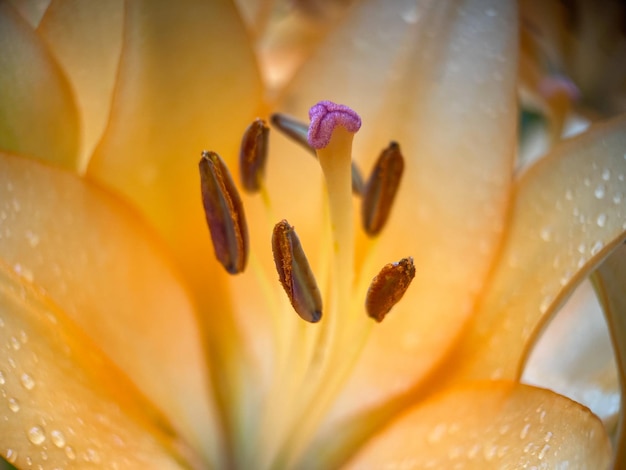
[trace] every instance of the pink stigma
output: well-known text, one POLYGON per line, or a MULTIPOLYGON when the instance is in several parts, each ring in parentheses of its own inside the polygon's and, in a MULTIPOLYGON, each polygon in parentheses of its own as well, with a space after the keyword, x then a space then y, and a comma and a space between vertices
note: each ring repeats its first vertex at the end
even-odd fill
POLYGON ((358 131, 361 125, 361 120, 358 114, 353 110, 347 106, 334 103, 330 101, 321 101, 309 109, 309 117, 311 121, 309 128, 307 139, 310 146, 316 149, 321 149, 326 147, 330 141, 333 132, 336 126, 340 125, 353 134, 358 131))

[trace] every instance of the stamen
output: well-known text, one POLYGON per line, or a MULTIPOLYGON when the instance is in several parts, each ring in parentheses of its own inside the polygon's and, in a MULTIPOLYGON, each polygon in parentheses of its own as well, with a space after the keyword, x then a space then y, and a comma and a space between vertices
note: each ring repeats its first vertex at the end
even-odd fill
POLYGON ((402 259, 398 262, 385 265, 377 276, 372 280, 366 298, 366 310, 369 316, 378 322, 382 321, 394 305, 398 303, 408 288, 415 275, 415 269, 412 257, 402 259))
POLYGON ((241 182, 244 189, 252 193, 258 192, 261 188, 261 183, 265 168, 265 164, 267 159, 269 126, 268 128, 262 119, 257 119, 245 130, 242 140, 240 149, 239 162, 241 182))
MULTIPOLYGON (((286 115, 279 113, 271 114, 270 121, 277 129, 300 145, 314 156, 317 157, 316 150, 309 144, 308 140, 309 126, 306 124, 286 115)), ((363 194, 364 186, 363 178, 359 169, 353 161, 351 168, 352 174, 352 193, 358 196, 363 194)))
POLYGON ((377 235, 383 228, 388 218, 402 177, 404 166, 404 161, 399 146, 396 142, 392 142, 381 154, 375 165, 371 175, 366 185, 362 205, 362 219, 363 227, 366 233, 371 236, 377 235))
POLYGON ((203 151, 199 166, 201 181, 201 190, 204 209, 214 248, 215 255, 218 260, 230 274, 236 274, 242 272, 245 268, 249 251, 247 226, 242 203, 229 171, 222 159, 215 152, 203 151))
POLYGON ((297 235, 292 227, 285 219, 275 225, 272 237, 272 247, 276 268, 279 275, 279 279, 292 305, 301 318, 312 323, 318 322, 322 316, 322 304, 321 295, 312 272, 297 235))

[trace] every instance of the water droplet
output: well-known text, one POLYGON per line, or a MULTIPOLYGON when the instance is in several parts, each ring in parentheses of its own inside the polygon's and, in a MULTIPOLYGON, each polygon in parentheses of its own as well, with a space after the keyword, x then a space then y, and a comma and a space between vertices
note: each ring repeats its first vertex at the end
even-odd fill
POLYGON ((12 397, 8 399, 8 405, 9 409, 15 413, 16 413, 20 410, 20 406, 19 402, 16 398, 12 397))
POLYGON ((65 453, 67 457, 71 460, 73 460, 76 458, 76 454, 72 446, 65 446, 65 453))
POLYGON ((499 433, 503 436, 507 434, 510 429, 510 425, 508 424, 503 424, 499 429, 499 433))
POLYGON ((15 450, 8 448, 5 455, 6 460, 10 463, 15 463, 17 459, 18 454, 17 453, 15 450))
POLYGON ((590 178, 586 177, 583 180, 583 184, 588 187, 589 187, 591 183, 590 178))
POLYGON ((601 251, 600 250, 604 247, 604 245, 602 241, 597 241, 592 247, 590 251, 590 253, 593 257, 594 256, 601 251))
POLYGON ((612 199, 614 204, 620 204, 622 201, 622 195, 620 192, 616 192, 613 197, 613 199, 612 199))
POLYGON ((44 430, 38 426, 34 426, 28 430, 27 435, 30 442, 36 445, 41 445, 45 441, 46 437, 44 430))
MULTIPOLYGON (((46 451, 42 451, 40 452, 41 458, 43 461, 47 461, 48 459, 48 455, 46 451)), ((40 465, 39 467, 41 467, 40 465)))
POLYGON ((445 424, 438 424, 429 434, 427 438, 429 443, 435 443, 440 441, 443 435, 446 431, 447 427, 445 424))
POLYGON ((585 254, 586 252, 586 245, 584 243, 580 243, 577 248, 578 252, 581 254, 585 254))
POLYGON ((64 447, 66 443, 66 440, 64 434, 59 430, 52 430, 50 434, 51 439, 54 445, 60 448, 64 447))
POLYGON ((594 193, 594 194, 597 199, 601 199, 604 198, 606 192, 606 188, 604 184, 600 184, 595 188, 594 193))
POLYGON ((474 459, 478 454, 481 448, 480 444, 474 444, 469 450, 467 453, 467 458, 470 460, 474 459))
POLYGON ((543 446, 543 447, 538 455, 539 460, 542 460, 546 455, 550 448, 550 445, 547 444, 543 446))
POLYGON ((33 282, 34 278, 34 275, 32 271, 26 267, 25 267, 18 263, 16 263, 13 268, 16 273, 25 279, 29 282, 33 282))
POLYGON ((21 330, 19 334, 19 338, 21 343, 24 344, 26 344, 28 340, 28 338, 27 333, 23 330, 21 330))
POLYGON ((540 238, 544 241, 550 241, 552 236, 552 232, 550 228, 548 227, 543 227, 540 231, 540 238))
POLYGON ((5 376, 3 372, 1 370, 0 373, 0 385, 4 385, 6 382, 5 376))
POLYGON ((552 296, 547 296, 542 299, 542 300, 539 307, 540 311, 542 314, 546 312, 550 306, 552 302, 552 296))
POLYGON ((547 444, 550 441, 553 435, 553 433, 549 431, 549 433, 548 431, 544 437, 544 440, 547 444))
POLYGON ((493 459, 497 453, 498 447, 494 445, 487 445, 484 449, 484 450, 483 454, 486 460, 489 461, 493 459))
POLYGON ((27 237, 28 242, 31 247, 35 247, 39 245, 40 239, 38 235, 29 230, 28 229, 25 233, 26 239, 27 237))
POLYGON ((520 433, 520 437, 521 439, 525 439, 528 435, 530 428, 530 423, 527 423, 523 428, 520 433))
POLYGON ((16 351, 20 349, 21 347, 21 343, 16 337, 12 336, 9 340, 10 346, 16 351))
POLYGON ((35 382, 33 378, 28 374, 24 373, 20 376, 20 380, 23 386, 28 390, 32 390, 35 386, 35 382))
POLYGON ((92 462, 98 464, 101 460, 99 455, 98 452, 93 449, 89 448, 88 448, 85 453, 84 458, 86 461, 92 462))
POLYGON ((611 174, 609 169, 604 169, 602 173, 602 179, 605 181, 609 181, 610 179, 611 174))
POLYGON ((565 196, 566 200, 573 200, 573 192, 569 189, 567 189, 565 193, 565 196))
POLYGON ((602 214, 599 214, 596 220, 597 225, 602 228, 605 227, 607 219, 607 215, 604 213, 600 213, 602 214))

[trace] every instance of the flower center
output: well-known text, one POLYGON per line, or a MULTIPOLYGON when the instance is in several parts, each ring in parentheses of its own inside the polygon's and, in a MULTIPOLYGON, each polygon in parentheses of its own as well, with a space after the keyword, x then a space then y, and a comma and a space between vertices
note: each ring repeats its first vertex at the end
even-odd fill
MULTIPOLYGON (((284 219, 274 226, 271 247, 279 280, 294 310, 304 320, 291 328, 287 325, 290 347, 280 349, 274 365, 274 376, 258 426, 257 446, 254 450, 256 466, 280 468, 293 466, 311 440, 357 361, 375 322, 380 322, 404 294, 415 274, 412 257, 384 266, 372 281, 361 273, 374 271, 367 253, 359 270, 355 262, 354 196, 360 197, 363 230, 369 238, 369 252, 376 246, 373 237, 381 232, 390 213, 401 178, 404 164, 399 145, 393 141, 381 154, 366 185, 352 159, 352 139, 362 124, 359 116, 350 108, 324 100, 310 109, 310 127, 281 114, 272 115, 272 123, 281 131, 317 155, 324 176, 329 212, 331 240, 324 258, 328 260, 328 289, 323 296, 295 229, 284 219)), ((243 205, 226 165, 216 153, 204 151, 200 165, 202 197, 216 258, 231 275, 245 270, 249 247, 243 205)), ((263 188, 264 167, 267 156, 268 129, 261 120, 256 120, 246 131, 242 140, 240 159, 241 186, 248 192, 260 192, 269 206, 269 199, 263 188)))

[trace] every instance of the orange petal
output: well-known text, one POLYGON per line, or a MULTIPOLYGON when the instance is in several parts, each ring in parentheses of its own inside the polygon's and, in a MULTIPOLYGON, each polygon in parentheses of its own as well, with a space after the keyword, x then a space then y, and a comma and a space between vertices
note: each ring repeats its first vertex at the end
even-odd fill
POLYGON ((127 3, 123 49, 109 126, 88 168, 88 176, 112 188, 129 200, 144 213, 165 239, 191 280, 195 290, 209 309, 212 304, 206 292, 210 269, 216 266, 201 203, 197 165, 202 149, 215 150, 231 165, 235 162, 242 133, 252 120, 259 105, 261 87, 252 52, 247 43, 245 30, 232 3, 225 1, 186 0, 181 3, 167 0, 141 0, 127 3))
POLYGON ((578 284, 626 235, 626 201, 624 193, 626 169, 626 116, 596 126, 588 132, 566 141, 525 173, 517 183, 508 229, 500 256, 468 332, 450 360, 452 378, 517 377, 521 372, 524 359, 538 326, 547 320, 571 293, 578 284))
POLYGON ((140 394, 80 330, 41 292, 12 272, 9 267, 0 263, 0 343, 0 389, 2 393, 0 414, 3 423, 0 432, 0 448, 3 457, 20 468, 35 467, 81 467, 103 463, 114 468, 179 468, 176 455, 171 447, 174 442, 154 416, 146 415, 150 408, 140 394))
POLYGON ((81 119, 82 142, 78 168, 83 171, 107 123, 121 50, 124 1, 120 0, 102 2, 98 1, 54 0, 50 5, 38 29, 65 72, 75 92, 81 119))
POLYGON ((69 83, 42 40, 8 2, 0 2, 0 62, 2 66, 0 77, 0 149, 20 154, 36 157, 66 168, 76 168, 77 164, 79 139, 79 127, 77 110, 69 83))
POLYGON ((206 453, 218 445, 208 401, 206 369, 198 336, 194 308, 171 262, 163 253, 163 247, 139 220, 139 216, 125 207, 116 199, 72 175, 20 158, 0 155, 0 255, 15 271, 44 289, 90 337, 176 425, 189 441, 206 453))
MULTIPOLYGON (((303 116, 305 107, 323 98, 351 105, 363 118, 363 127, 355 137, 355 159, 371 163, 392 138, 399 142, 406 160, 405 172, 388 226, 384 229, 371 262, 372 269, 361 274, 371 280, 383 264, 411 255, 415 259, 416 275, 411 287, 389 317, 374 329, 363 356, 337 410, 344 414, 367 403, 379 402, 415 383, 440 359, 459 332, 479 292, 503 228, 515 143, 516 112, 515 97, 517 40, 516 9, 512 2, 477 0, 462 4, 439 2, 396 2, 391 9, 386 1, 366 1, 354 6, 351 17, 333 34, 311 62, 305 65, 283 99, 287 112, 303 116)), ((295 159, 290 173, 297 175, 299 160, 295 159)), ((293 219, 300 231, 303 223, 293 219)))
POLYGON ((611 457, 611 446, 600 421, 586 408, 550 391, 508 382, 486 382, 449 390, 410 410, 364 447, 346 468, 456 468, 473 469, 496 468, 608 468, 611 457))
POLYGON ((594 275, 595 284, 609 324, 614 348, 616 352, 617 363, 622 391, 622 404, 620 412, 620 419, 618 433, 615 441, 616 445, 616 455, 613 464, 614 468, 623 468, 626 464, 626 410, 624 392, 626 388, 626 297, 623 292, 626 285, 626 245, 621 245, 598 269, 594 275))

